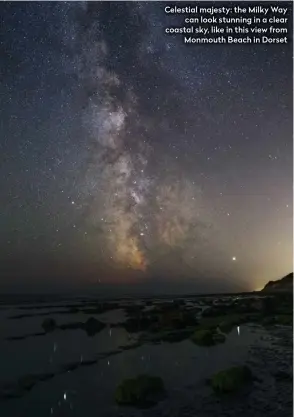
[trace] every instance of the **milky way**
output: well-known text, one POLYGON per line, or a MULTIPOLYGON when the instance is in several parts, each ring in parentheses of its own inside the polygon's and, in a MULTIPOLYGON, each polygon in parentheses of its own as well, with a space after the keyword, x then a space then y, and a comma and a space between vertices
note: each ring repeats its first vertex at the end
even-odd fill
MULTIPOLYGON (((85 37, 85 44, 89 44, 94 46, 87 49, 86 56, 83 52, 80 58, 82 70, 78 75, 82 82, 90 86, 91 90, 83 112, 83 119, 86 127, 85 131, 87 135, 85 141, 89 148, 90 155, 86 162, 85 176, 81 178, 80 186, 89 190, 90 203, 86 204, 86 220, 94 230, 100 227, 105 243, 105 256, 120 267, 146 270, 147 260, 142 243, 143 229, 141 225, 144 220, 143 213, 146 206, 146 195, 149 189, 150 182, 144 173, 147 163, 147 147, 140 142, 136 144, 136 152, 131 152, 127 129, 133 118, 137 118, 135 97, 123 88, 117 74, 109 72, 102 64, 107 59, 107 46, 101 41, 95 41, 97 36, 91 36, 91 24, 85 37), (122 100, 118 100, 114 92, 119 89, 123 89, 122 100)), ((84 53, 84 42, 80 47, 84 53)))
POLYGON ((89 191, 82 203, 86 208, 85 220, 92 229, 97 231, 99 246, 104 240, 103 257, 105 262, 114 263, 116 267, 145 271, 152 266, 155 246, 159 257, 162 252, 166 256, 176 248, 182 251, 189 264, 194 259, 195 241, 203 236, 203 223, 198 233, 201 196, 196 184, 176 170, 172 158, 167 162, 166 171, 153 175, 149 174, 152 161, 156 156, 156 145, 150 143, 148 122, 142 118, 136 105, 138 98, 121 80, 118 74, 107 69, 109 51, 95 18, 88 26, 79 43, 81 52, 78 58, 78 79, 87 89, 87 97, 83 112, 83 118, 85 129, 85 143, 89 148, 89 154, 85 162, 85 175, 80 178, 80 187, 89 191), (145 123, 147 134, 145 139, 135 133, 133 127, 145 123))

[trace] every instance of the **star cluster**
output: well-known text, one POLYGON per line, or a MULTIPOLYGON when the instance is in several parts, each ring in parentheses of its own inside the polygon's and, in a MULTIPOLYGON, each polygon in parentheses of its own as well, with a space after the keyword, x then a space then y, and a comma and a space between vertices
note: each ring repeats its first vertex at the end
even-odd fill
POLYGON ((164 15, 164 4, 156 2, 25 3, 20 4, 6 3, 1 5, 4 23, 1 34, 3 57, 1 94, 4 99, 1 128, 1 154, 4 158, 1 168, 2 212, 1 226, 2 264, 4 284, 49 284, 58 283, 83 285, 92 282, 139 283, 154 290, 163 284, 183 291, 251 290, 292 270, 292 70, 291 45, 270 46, 184 45, 180 36, 165 36, 163 29, 167 24, 177 24, 177 17, 164 15))

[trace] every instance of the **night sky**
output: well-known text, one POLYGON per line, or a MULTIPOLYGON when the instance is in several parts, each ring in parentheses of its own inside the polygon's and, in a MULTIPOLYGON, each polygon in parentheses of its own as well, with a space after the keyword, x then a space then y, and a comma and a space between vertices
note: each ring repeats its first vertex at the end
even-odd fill
POLYGON ((0 130, 1 248, 1 288, 16 290, 67 288, 129 288, 147 291, 205 292, 253 290, 292 271, 292 208, 292 45, 184 45, 181 37, 164 35, 164 27, 182 21, 182 17, 165 16, 163 3, 112 2, 94 3, 32 2, 0 4, 3 23, 0 30, 1 72, 0 84, 1 106, 0 130))

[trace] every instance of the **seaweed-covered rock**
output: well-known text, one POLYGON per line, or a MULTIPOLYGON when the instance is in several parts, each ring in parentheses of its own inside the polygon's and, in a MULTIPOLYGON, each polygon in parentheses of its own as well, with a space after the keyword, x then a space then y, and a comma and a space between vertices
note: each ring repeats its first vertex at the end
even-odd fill
POLYGON ((215 329, 199 329, 201 330, 197 330, 192 334, 191 339, 195 344, 202 346, 212 346, 217 344, 224 343, 226 339, 225 335, 217 332, 216 331, 215 329))
POLYGON ((213 331, 209 330, 201 329, 203 330, 197 330, 192 334, 191 339, 194 343, 203 346, 210 346, 214 344, 214 335, 213 331))
POLYGON ((163 382, 161 378, 147 375, 140 375, 135 378, 130 379, 126 379, 118 386, 116 390, 115 397, 117 403, 123 405, 144 406, 148 406, 152 405, 162 398, 165 391, 163 382))
POLYGON ((246 366, 236 366, 219 372, 215 374, 212 378, 210 382, 212 387, 215 392, 220 393, 227 393, 236 391, 246 384, 252 381, 252 374, 250 369, 246 366))
POLYGON ((50 318, 47 318, 43 320, 42 327, 43 328, 45 332, 52 332, 56 327, 56 321, 54 319, 50 318))

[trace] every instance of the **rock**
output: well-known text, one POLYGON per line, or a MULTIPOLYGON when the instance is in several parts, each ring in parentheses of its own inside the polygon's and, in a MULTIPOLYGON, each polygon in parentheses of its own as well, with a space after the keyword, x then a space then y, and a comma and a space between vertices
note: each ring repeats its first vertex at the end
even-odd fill
POLYGON ((240 388, 247 383, 252 381, 253 379, 251 371, 247 366, 236 366, 223 371, 221 371, 214 375, 211 380, 211 385, 214 391, 218 393, 227 393, 231 392, 236 391, 240 388))
POLYGON ((191 337, 191 339, 194 343, 199 345, 202 346, 210 346, 225 342, 226 338, 227 337, 219 332, 218 332, 216 323, 208 323, 204 324, 202 323, 201 327, 195 331, 194 332, 191 337))
POLYGON ((209 330, 196 330, 191 337, 192 342, 193 342, 198 345, 205 346, 210 346, 214 344, 214 340, 213 335, 214 335, 213 331, 209 330))
POLYGON ((131 405, 139 407, 143 407, 153 405, 160 399, 162 398, 165 392, 163 382, 161 378, 147 375, 140 375, 135 378, 131 379, 125 379, 117 388, 115 394, 115 398, 117 403, 121 405, 131 405))
POLYGON ((56 327, 56 322, 55 320, 51 318, 48 318, 43 320, 42 327, 46 333, 49 332, 53 332, 56 327))

